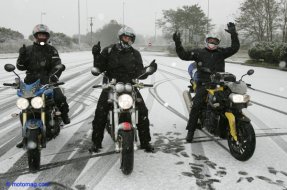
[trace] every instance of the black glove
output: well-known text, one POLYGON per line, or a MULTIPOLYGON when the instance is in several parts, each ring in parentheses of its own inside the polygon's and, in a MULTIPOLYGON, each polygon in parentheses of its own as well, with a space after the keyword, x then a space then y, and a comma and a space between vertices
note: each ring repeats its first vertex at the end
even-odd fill
POLYGON ((157 62, 156 64, 155 60, 153 60, 148 67, 150 68, 152 72, 150 73, 152 74, 157 71, 157 62))
POLYGON ((56 81, 57 83, 59 79, 56 75, 52 75, 50 78, 51 81, 56 83, 56 81))
POLYGON ((26 48, 25 44, 23 44, 23 48, 22 46, 19 50, 19 55, 20 59, 24 60, 26 57, 26 48))
POLYGON ((95 55, 99 55, 101 51, 100 41, 98 41, 97 45, 94 45, 92 49, 92 53, 95 57, 95 55))
POLYGON ((235 24, 231 22, 230 21, 227 25, 228 29, 225 29, 225 31, 231 34, 236 34, 237 33, 236 30, 235 24))
POLYGON ((173 35, 173 39, 175 43, 176 47, 177 46, 181 45, 180 34, 179 32, 175 32, 173 35))

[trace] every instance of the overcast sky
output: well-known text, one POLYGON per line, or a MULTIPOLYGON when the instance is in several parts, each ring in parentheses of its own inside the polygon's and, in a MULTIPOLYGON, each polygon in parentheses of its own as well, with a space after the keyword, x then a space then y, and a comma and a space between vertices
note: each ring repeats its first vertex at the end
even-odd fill
MULTIPOLYGON (((94 31, 101 27, 112 19, 114 19, 121 23, 123 22, 123 4, 124 6, 124 20, 125 24, 133 28, 136 32, 145 35, 153 35, 155 30, 154 20, 162 17, 162 10, 175 9, 184 5, 190 5, 199 4, 203 11, 207 14, 208 0, 80 0, 80 21, 81 34, 85 34, 90 27, 88 17, 95 17, 94 22, 93 31, 94 31)), ((41 22, 41 17, 41 13, 46 13, 42 18, 43 24, 49 25, 49 28, 55 32, 62 32, 70 36, 78 33, 78 0, 0 0, 1 4, 0 19, 0 26, 13 29, 22 33, 26 37, 31 34, 33 27, 41 22)), ((238 9, 243 0, 209 0, 209 15, 213 23, 217 26, 224 25, 230 21, 234 21, 234 15, 239 14, 238 9)), ((159 29, 156 33, 160 33, 159 29)))

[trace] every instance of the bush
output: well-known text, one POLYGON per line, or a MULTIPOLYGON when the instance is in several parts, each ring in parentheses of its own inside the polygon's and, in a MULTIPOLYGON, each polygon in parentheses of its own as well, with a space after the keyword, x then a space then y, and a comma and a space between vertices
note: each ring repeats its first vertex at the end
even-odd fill
POLYGON ((0 43, 1 43, 18 40, 23 40, 24 38, 23 34, 22 34, 17 31, 13 31, 13 30, 2 27, 0 27, 0 43))
POLYGON ((248 50, 248 54, 251 59, 253 59, 257 60, 262 59, 266 62, 272 64, 276 64, 280 62, 280 59, 281 61, 286 53, 287 55, 287 45, 286 43, 270 42, 257 42, 248 50))
POLYGON ((0 53, 16 53, 20 50, 18 49, 23 46, 24 43, 27 46, 31 44, 32 44, 32 42, 28 40, 23 39, 21 40, 11 40, 7 41, 4 43, 0 43, 0 53))

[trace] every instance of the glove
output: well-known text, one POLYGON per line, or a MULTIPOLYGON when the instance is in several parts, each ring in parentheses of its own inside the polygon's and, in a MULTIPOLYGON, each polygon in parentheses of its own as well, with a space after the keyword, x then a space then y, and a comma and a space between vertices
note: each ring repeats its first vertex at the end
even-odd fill
POLYGON ((101 51, 100 41, 98 41, 97 45, 94 45, 92 49, 92 53, 95 57, 95 55, 99 55, 101 51))
POLYGON ((19 50, 19 56, 21 60, 22 58, 23 62, 26 57, 26 48, 25 44, 23 44, 23 48, 22 46, 19 50))
POLYGON ((150 64, 149 67, 151 70, 151 74, 152 74, 157 71, 157 64, 154 59, 150 64))
POLYGON ((181 45, 180 34, 179 32, 175 32, 173 35, 173 39, 175 43, 176 47, 177 46, 181 45))
POLYGON ((236 30, 235 24, 231 22, 230 21, 227 25, 228 29, 225 29, 225 31, 231 34, 236 34, 237 33, 236 30))
POLYGON ((50 78, 51 81, 56 83, 56 81, 57 83, 59 79, 56 75, 52 75, 50 78))

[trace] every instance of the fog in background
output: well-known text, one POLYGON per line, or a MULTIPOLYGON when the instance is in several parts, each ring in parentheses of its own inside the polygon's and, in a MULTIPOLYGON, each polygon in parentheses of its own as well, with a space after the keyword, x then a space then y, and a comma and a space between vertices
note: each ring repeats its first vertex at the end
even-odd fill
MULTIPOLYGON (((208 15, 208 0, 101 0, 103 1, 97 0, 1 0, 0 25, 2 27, 10 28, 24 34, 26 39, 30 34, 35 25, 41 23, 48 25, 50 29, 56 32, 61 32, 71 36, 78 34, 78 1, 80 4, 80 30, 81 34, 86 34, 90 29, 90 22, 89 17, 94 17, 93 22, 93 31, 95 31, 111 20, 115 20, 121 24, 124 22, 124 24, 134 28, 137 34, 147 35, 151 36, 155 34, 160 35, 161 31, 158 27, 155 32, 155 20, 162 18, 162 10, 175 9, 183 6, 196 4, 200 5, 203 11, 208 15)), ((226 23, 230 21, 234 21, 235 15, 238 14, 238 9, 242 0, 209 0, 209 16, 216 28, 225 26, 226 23)))

